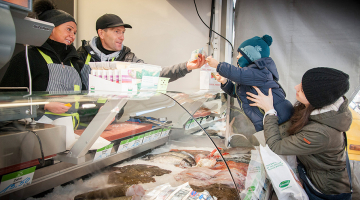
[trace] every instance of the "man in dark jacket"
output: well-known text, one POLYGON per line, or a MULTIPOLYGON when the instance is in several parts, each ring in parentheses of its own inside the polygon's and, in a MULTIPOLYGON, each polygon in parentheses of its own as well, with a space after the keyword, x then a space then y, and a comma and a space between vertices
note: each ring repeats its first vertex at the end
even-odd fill
MULTIPOLYGON (((99 36, 94 37, 91 41, 87 41, 83 40, 82 45, 78 50, 80 57, 85 63, 84 67, 82 68, 81 73, 83 80, 85 86, 87 87, 88 83, 88 75, 90 74, 91 70, 88 64, 89 62, 112 61, 119 61, 141 63, 145 62, 134 55, 130 48, 123 45, 124 38, 125 28, 132 28, 132 26, 128 24, 123 23, 122 19, 118 16, 113 14, 106 14, 97 19, 96 25, 96 29, 99 36)), ((198 60, 187 62, 182 63, 169 67, 163 68, 160 74, 160 77, 165 77, 170 78, 170 82, 182 77, 189 73, 194 69, 200 68, 205 62, 205 58, 201 55, 198 60)))

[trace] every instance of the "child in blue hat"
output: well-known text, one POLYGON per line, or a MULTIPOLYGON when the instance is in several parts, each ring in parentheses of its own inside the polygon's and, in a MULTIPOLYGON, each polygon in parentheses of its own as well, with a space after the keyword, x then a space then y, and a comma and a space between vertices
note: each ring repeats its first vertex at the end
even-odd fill
POLYGON ((272 113, 277 115, 279 119, 278 123, 280 124, 289 120, 293 112, 293 106, 289 101, 285 99, 286 95, 279 83, 279 75, 275 64, 270 56, 270 49, 269 47, 272 43, 272 37, 268 35, 264 35, 263 37, 256 36, 243 42, 238 49, 237 63, 239 67, 237 67, 225 62, 219 62, 210 56, 206 59, 209 66, 216 68, 218 73, 215 78, 221 83, 221 89, 226 93, 235 98, 237 98, 240 106, 255 126, 256 131, 260 131, 263 130, 263 123, 264 111, 257 107, 248 105, 254 103, 246 98, 246 92, 257 93, 253 86, 257 87, 266 95, 268 95, 269 88, 272 88, 274 106, 277 113, 272 113))

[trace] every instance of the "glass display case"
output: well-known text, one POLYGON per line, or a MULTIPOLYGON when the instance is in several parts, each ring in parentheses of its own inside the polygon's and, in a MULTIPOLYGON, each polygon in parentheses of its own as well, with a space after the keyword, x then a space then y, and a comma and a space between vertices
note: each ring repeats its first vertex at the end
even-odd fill
MULTIPOLYGON (((172 92, 141 91, 136 93, 105 92, 93 91, 84 93, 34 93, 30 96, 23 93, 0 93, 0 173, 1 177, 0 192, 0 199, 25 199, 48 190, 53 190, 44 197, 50 199, 55 195, 65 195, 63 199, 102 199, 118 197, 122 195, 115 192, 114 186, 124 190, 124 185, 136 185, 132 199, 150 199, 162 194, 162 199, 183 199, 187 196, 206 195, 220 199, 249 199, 254 196, 253 191, 257 190, 256 196, 260 199, 266 199, 270 196, 269 183, 259 166, 254 167, 250 164, 260 158, 254 148, 259 143, 253 135, 251 127, 246 120, 232 104, 232 100, 228 99, 227 95, 218 91, 172 92), (243 140, 235 144, 229 144, 230 139, 233 134, 244 136, 243 140), (60 185, 71 182, 67 192, 52 188, 67 187, 60 185), (68 111, 61 113, 60 108, 68 111), (99 195, 106 193, 106 197, 99 195), (247 173, 251 170, 251 176, 247 173)), ((131 196, 126 191, 123 195, 131 196)))

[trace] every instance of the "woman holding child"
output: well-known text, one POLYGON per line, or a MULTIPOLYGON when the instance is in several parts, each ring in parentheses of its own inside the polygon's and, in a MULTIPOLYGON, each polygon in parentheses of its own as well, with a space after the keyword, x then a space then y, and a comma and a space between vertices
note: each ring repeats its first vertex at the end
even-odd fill
POLYGON ((289 108, 288 100, 284 101, 285 95, 278 97, 282 89, 280 85, 276 85, 279 78, 276 69, 269 64, 273 62, 269 56, 269 50, 272 40, 270 36, 265 35, 261 38, 256 36, 242 43, 239 48, 238 64, 239 68, 224 62, 220 63, 211 57, 207 58, 208 65, 217 69, 216 80, 222 83, 221 87, 225 92, 234 97, 239 97, 237 93, 241 94, 244 98, 238 98, 239 104, 248 104, 253 113, 258 113, 257 109, 264 112, 261 116, 261 127, 258 119, 253 121, 251 112, 245 112, 246 107, 243 106, 244 111, 254 124, 257 131, 263 128, 267 145, 277 154, 284 155, 296 155, 299 162, 298 170, 301 178, 304 182, 303 186, 310 199, 360 199, 360 185, 356 177, 351 172, 346 150, 346 136, 345 131, 349 130, 352 120, 352 115, 348 107, 348 101, 344 95, 349 89, 349 76, 341 71, 335 69, 322 67, 310 69, 303 75, 301 84, 295 86, 297 103, 289 108), (248 88, 244 90, 236 90, 232 81, 239 87, 248 88), (263 45, 265 41, 269 46, 263 45))
POLYGON ((298 168, 301 179, 305 180, 305 174, 308 178, 304 183, 304 188, 311 199, 360 199, 360 187, 357 178, 352 174, 349 176, 350 167, 348 161, 346 149, 346 135, 342 134, 349 129, 352 121, 352 115, 348 107, 348 101, 344 95, 349 90, 349 76, 341 71, 330 68, 320 67, 308 70, 302 77, 302 82, 295 87, 297 101, 294 106, 294 113, 288 123, 289 127, 286 132, 280 134, 278 120, 273 104, 273 100, 272 89, 269 89, 269 96, 264 95, 257 87, 254 87, 258 95, 248 92, 247 91, 248 99, 255 102, 249 105, 260 107, 265 111, 264 124, 264 131, 266 142, 272 151, 281 155, 296 155, 299 162, 298 168), (351 198, 351 187, 353 192, 351 198))

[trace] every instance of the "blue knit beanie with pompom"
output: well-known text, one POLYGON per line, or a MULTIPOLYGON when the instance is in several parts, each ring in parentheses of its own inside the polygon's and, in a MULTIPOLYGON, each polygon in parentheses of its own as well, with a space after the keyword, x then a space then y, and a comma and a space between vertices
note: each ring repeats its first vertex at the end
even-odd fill
POLYGON ((268 35, 263 35, 265 36, 261 37, 256 36, 243 42, 238 48, 238 52, 240 52, 242 56, 238 61, 238 63, 241 67, 245 67, 257 60, 261 58, 269 57, 270 53, 270 49, 269 47, 272 43, 272 37, 268 35))

